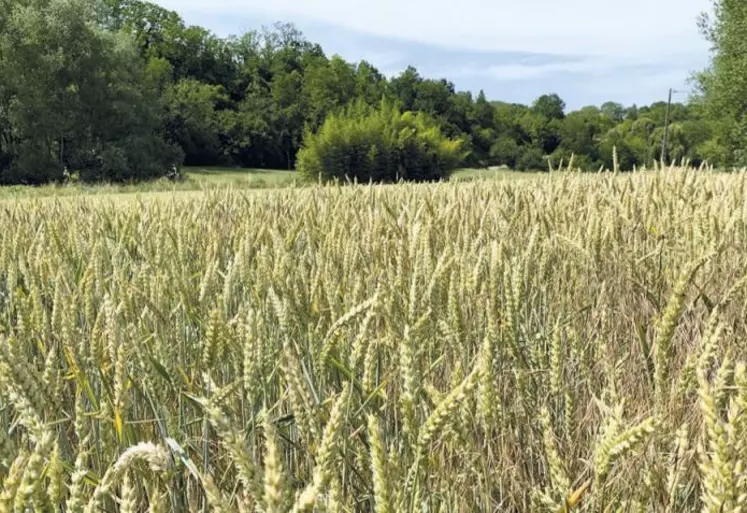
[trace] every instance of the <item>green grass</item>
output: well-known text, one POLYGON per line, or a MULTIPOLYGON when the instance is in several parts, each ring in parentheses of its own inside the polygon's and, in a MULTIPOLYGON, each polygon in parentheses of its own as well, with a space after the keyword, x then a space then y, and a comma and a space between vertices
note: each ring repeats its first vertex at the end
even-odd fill
MULTIPOLYGON (((228 168, 214 167, 185 167, 185 180, 178 182, 161 179, 143 183, 129 184, 98 184, 94 185, 80 184, 48 185, 39 187, 23 186, 14 186, 0 187, 0 200, 67 197, 72 196, 107 196, 116 195, 147 196, 178 192, 196 192, 219 189, 273 189, 302 186, 303 182, 299 174, 294 171, 228 168)), ((465 182, 482 179, 493 180, 511 180, 536 178, 544 173, 519 172, 503 169, 462 169, 453 174, 452 181, 465 182)))
POLYGON ((26 186, 12 186, 0 187, 0 200, 80 196, 136 195, 161 193, 190 192, 229 188, 236 189, 259 189, 288 187, 300 185, 300 176, 292 171, 222 168, 185 168, 185 180, 178 182, 162 179, 142 183, 124 184, 63 184, 47 185, 38 187, 26 186))
POLYGON ((481 179, 496 180, 511 180, 535 178, 548 175, 547 173, 539 171, 533 172, 522 172, 516 171, 506 168, 491 168, 487 169, 464 169, 456 171, 452 176, 451 180, 460 182, 477 180, 481 179))
POLYGON ((293 171, 250 169, 203 167, 186 168, 187 183, 199 185, 203 187, 218 186, 234 186, 238 188, 274 188, 285 187, 297 184, 302 180, 299 174, 293 171))

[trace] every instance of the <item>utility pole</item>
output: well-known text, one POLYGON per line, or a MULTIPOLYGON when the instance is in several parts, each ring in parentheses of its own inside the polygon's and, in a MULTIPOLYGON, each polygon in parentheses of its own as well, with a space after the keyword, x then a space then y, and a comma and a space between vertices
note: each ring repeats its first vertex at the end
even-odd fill
POLYGON ((666 158, 667 152, 668 136, 669 122, 669 118, 672 100, 673 91, 670 87, 669 92, 667 105, 665 113, 664 130, 663 140, 662 147, 661 156, 661 160, 662 164, 664 163, 666 158))
POLYGON ((663 164, 666 159, 668 154, 669 132, 670 119, 671 115, 672 100, 673 94, 687 93, 685 92, 687 91, 677 90, 670 88, 668 98, 665 114, 664 127, 664 132, 662 145, 662 149, 660 157, 663 164))

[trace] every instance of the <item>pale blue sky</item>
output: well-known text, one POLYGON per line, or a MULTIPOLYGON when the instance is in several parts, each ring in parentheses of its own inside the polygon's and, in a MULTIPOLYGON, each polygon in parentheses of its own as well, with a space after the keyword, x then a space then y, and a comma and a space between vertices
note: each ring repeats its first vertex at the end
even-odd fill
POLYGON ((202 25, 221 35, 235 34, 279 21, 293 22, 312 41, 320 43, 328 55, 339 54, 351 61, 366 59, 388 75, 398 74, 410 63, 425 77, 450 79, 461 90, 484 90, 490 99, 528 103, 541 94, 557 92, 572 109, 609 100, 638 105, 666 99, 668 87, 687 91, 687 80, 691 73, 705 67, 708 62, 708 47, 699 34, 696 21, 699 13, 710 8, 710 0, 627 0, 623 2, 606 0, 449 0, 227 0, 209 3, 202 0, 157 0, 160 5, 179 11, 188 23, 202 25))

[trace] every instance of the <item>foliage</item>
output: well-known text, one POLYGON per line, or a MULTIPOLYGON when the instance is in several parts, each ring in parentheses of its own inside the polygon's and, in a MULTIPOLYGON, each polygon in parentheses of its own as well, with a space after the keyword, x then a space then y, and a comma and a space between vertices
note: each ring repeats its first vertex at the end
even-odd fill
POLYGON ((563 119, 565 116, 565 102, 556 94, 552 94, 550 95, 542 95, 533 104, 532 109, 536 114, 550 120, 554 120, 563 119))
POLYGON ((221 134, 223 126, 218 107, 228 101, 222 87, 209 85, 193 79, 184 79, 167 87, 164 93, 164 104, 166 108, 166 126, 165 130, 168 141, 176 144, 183 149, 186 156, 185 165, 208 165, 222 162, 221 134))
POLYGON ((436 122, 428 115, 422 112, 415 114, 409 111, 402 112, 393 104, 383 101, 378 109, 374 109, 360 100, 339 113, 329 115, 318 132, 307 134, 298 158, 298 170, 308 179, 337 180, 349 179, 364 182, 390 182, 399 180, 412 181, 433 181, 448 178, 450 172, 458 167, 465 157, 463 140, 445 138, 436 122))
POLYGON ((165 174, 180 160, 178 151, 168 146, 158 132, 161 122, 159 102, 136 50, 127 37, 103 30, 94 24, 95 16, 90 4, 83 0, 27 0, 0 4, 0 18, 3 22, 0 38, 0 156, 0 183, 37 183, 62 179, 65 168, 77 170, 85 180, 99 179, 120 180, 149 178, 165 174))
POLYGON ((697 76, 703 95, 703 99, 711 117, 719 121, 716 125, 716 138, 719 145, 727 149, 727 164, 741 166, 747 165, 747 105, 744 100, 747 95, 747 4, 739 0, 713 0, 714 10, 712 15, 705 15, 701 20, 701 30, 712 46, 713 59, 710 68, 697 76))
POLYGON ((519 152, 519 155, 516 164, 516 169, 524 171, 546 170, 548 167, 545 158, 545 154, 542 149, 532 146, 523 146, 519 152))
POLYGON ((504 165, 516 169, 519 156, 520 148, 517 142, 512 137, 500 136, 490 148, 490 160, 497 165, 504 165))
POLYGON ((671 107, 667 149, 662 156, 666 103, 659 102, 646 106, 626 106, 613 102, 571 111, 557 94, 543 94, 529 106, 490 102, 484 92, 459 92, 450 80, 423 76, 413 65, 389 79, 368 62, 351 63, 338 56, 329 56, 291 24, 279 24, 224 39, 199 26, 189 26, 178 13, 144 0, 3 0, 0 4, 0 177, 3 183, 60 181, 67 170, 89 180, 126 180, 162 175, 183 159, 187 164, 294 170, 306 134, 317 132, 329 116, 359 102, 375 108, 384 100, 398 104, 403 111, 428 115, 448 139, 462 140, 468 155, 463 164, 473 167, 507 165, 513 168, 535 168, 549 156, 555 161, 571 159, 586 170, 611 165, 613 151, 618 145, 622 170, 653 166, 660 160, 704 162, 719 166, 744 165, 747 128, 744 45, 745 9, 741 1, 717 0, 713 16, 700 23, 714 50, 713 66, 698 76, 701 94, 685 104, 676 103, 671 107))

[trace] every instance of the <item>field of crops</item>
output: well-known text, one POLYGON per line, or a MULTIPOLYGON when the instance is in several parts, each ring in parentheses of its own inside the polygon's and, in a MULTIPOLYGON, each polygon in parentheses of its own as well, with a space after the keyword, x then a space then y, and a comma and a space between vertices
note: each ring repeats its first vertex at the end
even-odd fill
POLYGON ((721 174, 674 169, 654 173, 593 175, 568 174, 518 181, 475 181, 462 184, 323 187, 165 197, 143 202, 84 198, 5 202, 0 209, 0 511, 134 512, 139 511, 299 512, 644 511, 743 511, 747 498, 747 293, 747 174, 721 174))

